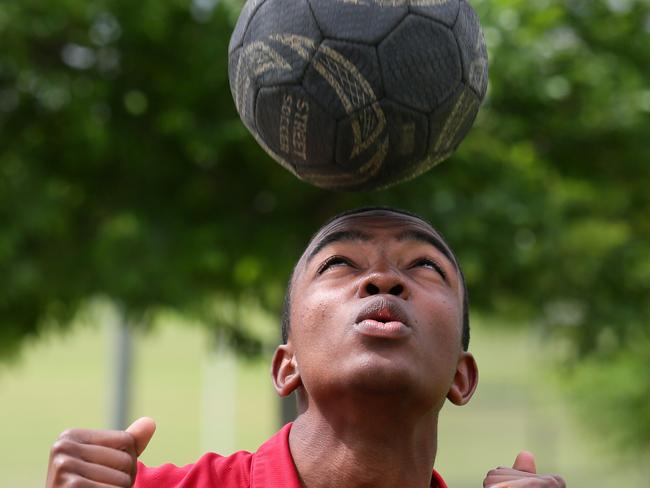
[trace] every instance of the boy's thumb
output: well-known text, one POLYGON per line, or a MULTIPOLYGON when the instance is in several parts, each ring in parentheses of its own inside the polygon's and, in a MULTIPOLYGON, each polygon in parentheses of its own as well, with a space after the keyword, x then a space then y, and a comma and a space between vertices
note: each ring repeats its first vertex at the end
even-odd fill
POLYGON ((136 455, 139 457, 146 448, 149 442, 153 436, 156 429, 156 425, 153 419, 146 417, 142 417, 131 424, 125 431, 134 437, 135 441, 136 455))
POLYGON ((513 465, 513 469, 534 474, 536 474, 536 468, 534 455, 530 452, 526 451, 521 451, 518 455, 513 465))

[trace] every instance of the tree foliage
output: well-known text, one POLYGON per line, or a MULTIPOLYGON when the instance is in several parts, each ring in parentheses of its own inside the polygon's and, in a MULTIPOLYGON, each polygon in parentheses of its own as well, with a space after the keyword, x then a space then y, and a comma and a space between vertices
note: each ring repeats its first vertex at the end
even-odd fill
MULTIPOLYGON (((211 0, 130 1, 122 0, 4 0, 0 6, 0 146, 0 353, 8 355, 26 339, 49 327, 65 328, 78 309, 94 297, 107 296, 136 317, 162 307, 202 315, 210 325, 226 327, 234 341, 245 346, 255 341, 232 324, 211 321, 206 312, 218 301, 255 300, 271 311, 278 308, 290 269, 311 232, 335 211, 363 204, 393 204, 425 215, 443 231, 458 254, 467 276, 473 310, 498 315, 508 322, 535 322, 544 330, 567 338, 578 377, 588 368, 631 354, 611 374, 642 368, 644 378, 650 368, 649 348, 628 346, 650 343, 650 194, 646 187, 650 179, 650 3, 646 0, 542 0, 473 0, 483 22, 490 53, 490 90, 476 124, 456 155, 424 176, 385 191, 342 195, 308 187, 278 166, 259 149, 237 118, 227 83, 227 42, 239 8, 211 0)), ((604 370, 592 386, 610 400, 624 394, 631 399, 611 415, 643 417, 647 427, 650 413, 637 405, 650 396, 647 381, 630 392, 604 370)), ((631 431, 632 445, 650 446, 648 429, 631 431)))

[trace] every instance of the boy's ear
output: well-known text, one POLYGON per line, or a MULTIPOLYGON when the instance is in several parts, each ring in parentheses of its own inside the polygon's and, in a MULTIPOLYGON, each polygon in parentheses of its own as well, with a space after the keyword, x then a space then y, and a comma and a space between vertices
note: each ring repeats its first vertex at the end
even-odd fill
POLYGON ((299 372, 296 358, 293 352, 293 349, 290 343, 282 344, 277 347, 272 360, 272 377, 275 388, 279 396, 284 397, 288 396, 302 384, 299 372))
POLYGON ((453 382, 447 396, 450 401, 456 405, 461 406, 469 402, 478 384, 478 370, 476 362, 472 354, 468 352, 463 352, 458 362, 456 371, 453 382))

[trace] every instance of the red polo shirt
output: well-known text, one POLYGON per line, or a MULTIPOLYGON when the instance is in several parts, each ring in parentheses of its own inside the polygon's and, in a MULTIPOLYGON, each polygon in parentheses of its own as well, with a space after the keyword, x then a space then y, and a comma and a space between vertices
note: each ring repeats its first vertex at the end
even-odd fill
MULTIPOLYGON (((288 440, 291 422, 267 441, 254 453, 240 451, 226 457, 213 453, 204 454, 196 463, 181 467, 169 464, 154 468, 147 467, 138 462, 138 471, 134 488, 298 488, 302 488, 290 452, 288 440)), ((448 488, 441 476, 434 469, 431 488, 448 488)))

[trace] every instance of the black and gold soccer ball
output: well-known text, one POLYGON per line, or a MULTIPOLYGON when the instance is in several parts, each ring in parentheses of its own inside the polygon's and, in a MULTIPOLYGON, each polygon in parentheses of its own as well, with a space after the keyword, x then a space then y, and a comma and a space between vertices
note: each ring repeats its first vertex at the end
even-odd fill
POLYGON ((487 53, 478 17, 467 0, 248 0, 241 13, 229 45, 229 73, 232 95, 241 118, 258 142, 283 166, 301 179, 323 188, 338 190, 365 190, 384 187, 418 176, 448 157, 458 146, 472 125, 487 89, 487 53))

